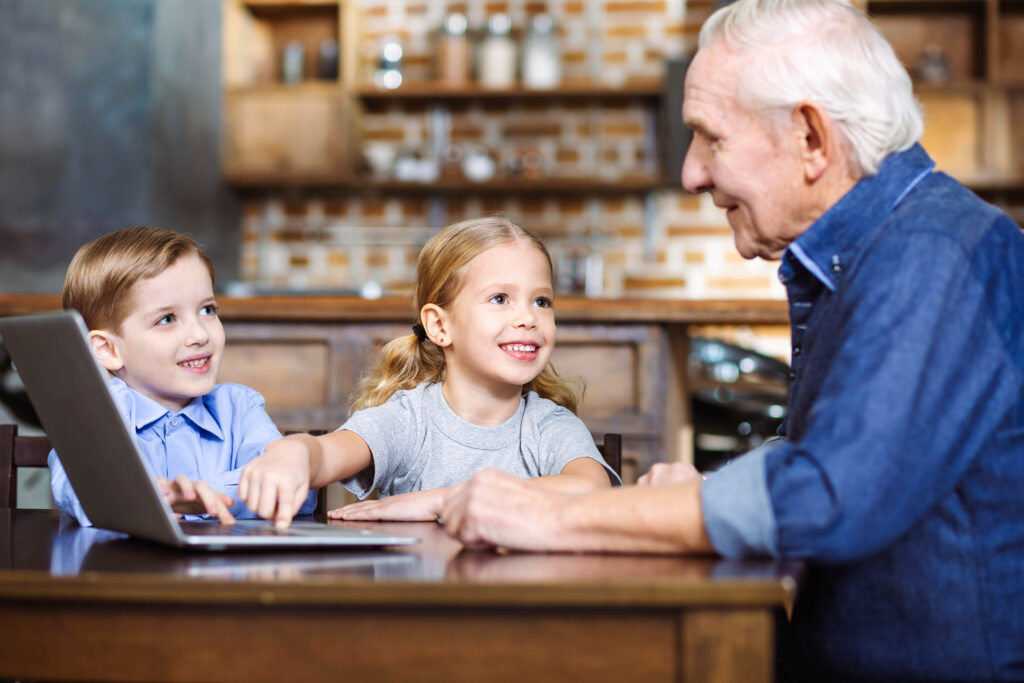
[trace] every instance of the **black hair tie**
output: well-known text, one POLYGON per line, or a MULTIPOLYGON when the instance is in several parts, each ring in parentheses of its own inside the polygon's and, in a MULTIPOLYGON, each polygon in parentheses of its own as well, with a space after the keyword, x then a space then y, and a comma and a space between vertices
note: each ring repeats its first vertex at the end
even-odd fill
POLYGON ((427 340, 427 335, 425 330, 420 323, 416 323, 412 325, 412 331, 416 336, 419 342, 423 342, 427 340))

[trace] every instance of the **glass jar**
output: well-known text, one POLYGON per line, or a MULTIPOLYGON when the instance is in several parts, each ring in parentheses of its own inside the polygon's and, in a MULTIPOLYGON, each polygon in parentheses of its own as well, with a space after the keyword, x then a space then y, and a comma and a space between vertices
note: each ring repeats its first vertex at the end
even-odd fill
POLYGON ((465 15, 458 13, 451 13, 446 16, 442 27, 437 54, 437 77, 439 82, 449 85, 464 85, 469 81, 470 71, 470 45, 467 33, 468 23, 465 15))
POLYGON ((378 65, 373 78, 375 84, 378 89, 394 89, 400 87, 403 81, 402 68, 403 49, 397 38, 385 37, 381 42, 378 65))
POLYGON ((551 89, 557 87, 561 79, 561 67, 559 59, 554 22, 550 15, 542 13, 533 16, 530 22, 528 31, 523 43, 522 66, 522 75, 524 86, 533 89, 551 89))
POLYGON ((499 13, 491 16, 488 21, 486 35, 480 46, 478 80, 484 87, 499 89, 512 87, 515 83, 516 69, 516 46, 511 37, 511 20, 507 14, 499 13))

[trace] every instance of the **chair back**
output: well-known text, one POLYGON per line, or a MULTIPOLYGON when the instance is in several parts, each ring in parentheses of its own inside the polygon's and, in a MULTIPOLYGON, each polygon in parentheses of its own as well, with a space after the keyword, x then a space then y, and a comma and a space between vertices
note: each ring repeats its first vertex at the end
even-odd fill
POLYGON ((17 424, 2 424, 0 428, 0 509, 16 508, 17 504, 17 469, 22 467, 48 468, 47 457, 52 447, 49 438, 45 436, 19 436, 17 424))
POLYGON ((615 433, 606 433, 602 444, 598 445, 598 449, 601 453, 605 461, 621 478, 622 474, 622 455, 621 451, 622 447, 622 438, 621 434, 615 433))

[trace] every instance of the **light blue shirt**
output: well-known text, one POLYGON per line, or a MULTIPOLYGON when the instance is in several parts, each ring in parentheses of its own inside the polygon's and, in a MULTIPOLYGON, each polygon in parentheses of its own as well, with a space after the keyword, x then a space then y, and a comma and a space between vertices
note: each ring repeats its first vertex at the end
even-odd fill
MULTIPOLYGON (((263 397, 251 388, 235 384, 218 384, 209 394, 195 398, 180 412, 174 412, 127 386, 121 379, 113 378, 108 385, 115 403, 124 420, 134 431, 138 445, 155 475, 172 479, 181 474, 193 480, 204 480, 214 489, 236 499, 231 511, 236 517, 255 517, 244 504, 237 501, 237 489, 241 468, 262 453, 268 443, 282 436, 265 410, 263 397)), ((74 517, 84 526, 91 525, 54 450, 48 456, 53 497, 58 508, 74 517)), ((311 491, 298 514, 312 514, 316 504, 316 491, 311 491)))

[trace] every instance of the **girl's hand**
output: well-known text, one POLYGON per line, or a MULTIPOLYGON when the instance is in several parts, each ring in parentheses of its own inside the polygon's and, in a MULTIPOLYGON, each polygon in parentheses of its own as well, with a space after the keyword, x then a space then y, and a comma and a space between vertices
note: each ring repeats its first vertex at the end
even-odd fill
POLYGON ((439 516, 447 493, 451 487, 446 487, 394 495, 382 499, 357 502, 328 512, 329 519, 354 520, 401 521, 435 521, 439 516))
POLYGON ((189 514, 207 514, 216 516, 222 524, 235 524, 235 519, 229 509, 235 502, 231 497, 212 489, 206 481, 190 481, 185 475, 181 474, 172 481, 165 478, 158 478, 158 483, 168 503, 175 512, 189 514))
POLYGON ((304 501, 309 490, 311 453, 309 444, 304 440, 314 438, 307 435, 296 435, 270 442, 262 455, 253 460, 243 468, 240 476, 238 490, 239 499, 245 502, 249 509, 265 519, 274 519, 277 527, 286 528, 304 501))
POLYGON ((675 462, 671 463, 657 463, 645 474, 639 478, 636 485, 645 486, 654 486, 680 484, 702 476, 698 470, 691 464, 683 462, 675 462))

